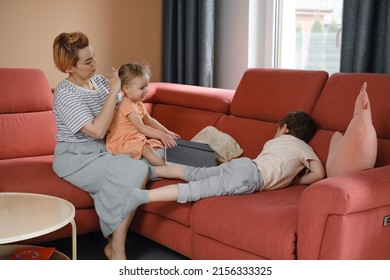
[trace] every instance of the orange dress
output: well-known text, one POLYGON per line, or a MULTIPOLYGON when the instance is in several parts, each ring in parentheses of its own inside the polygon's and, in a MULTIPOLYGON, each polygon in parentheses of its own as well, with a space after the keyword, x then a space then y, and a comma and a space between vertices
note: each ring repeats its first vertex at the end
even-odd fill
POLYGON ((142 120, 147 113, 143 104, 141 101, 134 103, 126 97, 124 97, 115 113, 106 138, 106 150, 116 155, 124 153, 129 155, 135 159, 139 159, 142 155, 142 150, 145 144, 151 145, 154 149, 163 148, 163 144, 158 139, 149 139, 143 134, 137 131, 133 124, 131 122, 128 117, 132 113, 138 113, 142 120))

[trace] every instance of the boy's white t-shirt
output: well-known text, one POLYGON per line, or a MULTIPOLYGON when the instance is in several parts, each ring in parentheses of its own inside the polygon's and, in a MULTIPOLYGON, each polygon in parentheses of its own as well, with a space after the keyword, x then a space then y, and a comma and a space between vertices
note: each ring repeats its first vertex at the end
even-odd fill
POLYGON ((262 190, 272 190, 285 187, 289 185, 300 171, 305 167, 309 168, 309 160, 319 160, 318 156, 316 155, 311 146, 299 139, 291 135, 283 135, 272 139, 265 143, 264 147, 261 153, 253 160, 257 166, 262 175, 264 182, 262 190))

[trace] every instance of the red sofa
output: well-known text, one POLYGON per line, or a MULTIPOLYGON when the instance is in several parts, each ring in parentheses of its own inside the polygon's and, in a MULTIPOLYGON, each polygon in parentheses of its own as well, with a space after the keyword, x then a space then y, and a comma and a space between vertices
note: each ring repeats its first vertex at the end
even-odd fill
MULTIPOLYGON (((378 139, 378 150, 375 168, 324 179, 309 186, 295 185, 284 189, 247 195, 206 198, 194 203, 159 202, 141 206, 137 211, 130 229, 193 259, 390 259, 390 226, 383 226, 390 215, 390 121, 388 117, 390 110, 390 76, 382 74, 333 74, 330 78, 326 72, 276 69, 247 69, 236 91, 165 83, 151 83, 145 103, 150 114, 170 129, 178 133, 185 139, 190 139, 204 127, 211 125, 232 136, 244 150, 243 156, 254 157, 260 152, 263 144, 275 134, 278 120, 290 111, 303 110, 313 115, 321 128, 310 143, 325 165, 331 137, 336 130, 344 132, 352 117, 356 97, 363 82, 367 81, 373 121, 378 139)), ((0 191, 44 193, 61 197, 75 204, 77 229, 79 234, 100 230, 92 199, 87 194, 56 176, 51 168, 53 150, 55 145, 55 125, 52 113, 52 92, 42 71, 31 69, 0 69, 0 191)), ((71 236, 70 228, 66 228, 35 240, 37 242, 71 236)), ((175 181, 165 179, 149 183, 147 188, 155 188, 175 181)))

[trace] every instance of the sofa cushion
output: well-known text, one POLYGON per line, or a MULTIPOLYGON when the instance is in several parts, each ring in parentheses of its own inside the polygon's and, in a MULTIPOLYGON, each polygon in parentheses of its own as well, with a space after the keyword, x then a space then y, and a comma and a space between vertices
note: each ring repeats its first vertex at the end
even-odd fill
POLYGON ((344 132, 349 124, 353 115, 356 98, 360 90, 363 83, 367 81, 367 85, 370 102, 372 119, 378 138, 390 139, 390 127, 388 124, 388 113, 390 110, 390 80, 387 74, 354 73, 335 73, 329 79, 313 111, 313 116, 322 129, 344 132))
POLYGON ((171 83, 150 83, 149 87, 149 91, 145 99, 145 102, 149 102, 157 104, 168 104, 188 108, 199 109, 222 113, 230 113, 230 105, 234 94, 233 90, 213 88, 171 83))
POLYGON ((56 129, 54 117, 52 111, 43 111, 41 112, 37 112, 13 114, 0 114, 0 125, 1 129, 0 146, 2 147, 0 150, 0 159, 6 159, 22 157, 27 157, 49 155, 53 154, 56 143, 55 132, 56 134, 56 129))
POLYGON ((344 135, 339 132, 335 132, 330 142, 328 158, 326 164, 326 170, 328 177, 340 175, 349 172, 358 171, 373 168, 375 164, 377 152, 377 138, 375 130, 372 124, 370 105, 367 92, 363 87, 356 100, 353 117, 344 135))
POLYGON ((232 247, 254 254, 267 259, 294 259, 296 256, 296 241, 298 210, 298 201, 301 194, 305 188, 304 186, 296 186, 278 190, 261 192, 247 195, 213 197, 200 200, 193 205, 190 220, 194 233, 207 237, 218 242, 227 244, 232 247))
POLYGON ((390 164, 390 127, 388 124, 388 112, 390 112, 390 80, 386 74, 354 73, 336 73, 331 76, 328 81, 313 111, 313 116, 322 129, 334 132, 337 131, 344 133, 347 129, 353 115, 356 98, 360 90, 363 83, 367 81, 367 86, 371 109, 372 121, 374 127, 378 138, 378 149, 376 162, 375 166, 381 166, 390 164))
MULTIPOLYGON (((189 214, 191 210, 193 203, 179 203, 172 201, 174 202, 157 202, 146 204, 140 206, 138 211, 142 211, 150 213, 167 218, 171 220, 181 224, 185 226, 189 226, 190 222, 189 221, 189 214)), ((146 189, 152 189, 164 186, 168 184, 172 184, 181 182, 183 181, 175 180, 162 179, 164 180, 159 180, 148 183, 146 189)))
POLYGON ((177 106, 162 104, 155 104, 153 107, 152 117, 157 119, 159 122, 170 130, 180 135, 181 139, 189 140, 193 137, 200 131, 204 128, 208 126, 214 126, 217 122, 225 114, 221 113, 215 112, 198 109, 188 108, 177 106))
POLYGON ((235 139, 243 150, 244 151, 242 155, 243 156, 251 158, 255 158, 261 151, 265 143, 266 142, 274 137, 277 130, 278 124, 274 123, 255 120, 231 116, 223 116, 217 121, 216 128, 225 133, 226 133, 235 139))
POLYGON ((309 143, 309 144, 313 149, 322 162, 325 167, 325 165, 327 160, 328 154, 329 149, 328 149, 330 141, 334 133, 333 131, 318 129, 316 133, 312 139, 309 143))
POLYGON ((231 107, 231 114, 235 116, 274 122, 277 122, 291 111, 303 110, 308 113, 311 113, 318 98, 327 80, 328 74, 323 71, 295 70, 277 69, 263 69, 258 68, 246 70, 239 84, 233 99, 231 107))
POLYGON ((207 126, 194 136, 191 140, 195 142, 206 143, 204 144, 209 144, 211 148, 215 151, 217 160, 220 163, 229 162, 229 161, 242 155, 243 151, 237 142, 230 135, 219 130, 213 126, 207 126))
POLYGON ((37 69, 12 69, 0 68, 0 125, 1 129, 0 146, 0 159, 48 155, 53 154, 56 142, 55 138, 56 128, 54 118, 52 111, 53 96, 47 80, 43 72, 37 69))
POLYGON ((93 208, 94 206, 93 201, 89 194, 76 187, 64 180, 60 178, 53 172, 52 168, 53 156, 42 156, 40 157, 34 157, 0 160, 0 192, 27 192, 51 195, 62 198, 69 201, 74 205, 76 209, 89 208, 93 208))
POLYGON ((47 80, 43 72, 40 69, 0 68, 0 114, 11 113, 24 113, 29 112, 50 111, 52 108, 53 98, 51 89, 47 80))

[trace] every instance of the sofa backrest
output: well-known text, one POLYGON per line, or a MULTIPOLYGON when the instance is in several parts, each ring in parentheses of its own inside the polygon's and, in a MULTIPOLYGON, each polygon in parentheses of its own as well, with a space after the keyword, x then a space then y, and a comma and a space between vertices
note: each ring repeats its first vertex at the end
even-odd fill
POLYGON ((316 120, 321 128, 312 141, 312 145, 320 155, 320 157, 325 163, 329 146, 330 139, 335 131, 345 132, 353 116, 355 101, 364 82, 367 82, 367 91, 370 102, 373 125, 376 131, 378 139, 378 148, 376 166, 390 165, 390 80, 389 75, 383 74, 357 73, 336 73, 329 78, 321 95, 313 111, 313 116, 316 120))
POLYGON ((288 69, 273 69, 254 68, 246 70, 238 86, 231 105, 231 114, 238 117, 255 119, 264 121, 277 122, 291 111, 302 110, 308 113, 311 113, 324 86, 328 77, 328 73, 324 71, 296 70, 288 69))
POLYGON ((4 159, 54 154, 53 153, 56 142, 55 137, 56 127, 52 111, 53 95, 47 80, 43 72, 37 69, 24 69, 0 68, 0 159, 4 159))
POLYGON ((150 83, 149 90, 144 102, 148 112, 162 124, 174 132, 179 134, 184 139, 190 139, 203 128, 210 125, 214 126, 219 119, 230 112, 230 105, 234 94, 233 90, 220 89, 178 84, 166 83, 150 83), (185 98, 183 98, 183 91, 185 91, 185 98))
POLYGON ((231 116, 225 116, 219 120, 216 126, 220 130, 229 134, 240 144, 244 151, 243 155, 252 158, 258 155, 266 141, 274 137, 277 129, 279 120, 292 111, 302 110, 311 114, 314 107, 328 78, 328 73, 324 71, 296 70, 278 69, 267 69, 253 68, 246 71, 242 77, 231 104, 231 116))

